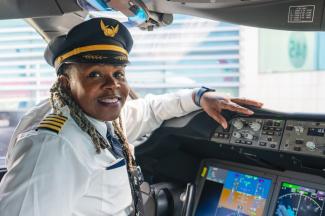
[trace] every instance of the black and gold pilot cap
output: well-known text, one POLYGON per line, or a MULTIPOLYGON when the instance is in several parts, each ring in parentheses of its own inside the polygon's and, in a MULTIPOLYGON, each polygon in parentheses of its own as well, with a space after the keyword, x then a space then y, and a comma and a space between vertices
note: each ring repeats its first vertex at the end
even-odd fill
POLYGON ((133 44, 133 40, 131 34, 125 26, 117 20, 109 18, 94 18, 81 23, 74 27, 65 35, 59 36, 50 41, 45 51, 44 56, 48 64, 54 67, 59 74, 60 68, 64 63, 103 63, 117 65, 123 65, 128 63, 128 56, 133 44))

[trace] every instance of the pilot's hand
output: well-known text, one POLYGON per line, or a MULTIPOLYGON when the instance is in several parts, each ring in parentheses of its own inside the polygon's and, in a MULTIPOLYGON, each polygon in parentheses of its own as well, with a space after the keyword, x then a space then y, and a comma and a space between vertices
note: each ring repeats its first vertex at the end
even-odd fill
POLYGON ((225 118, 221 115, 221 111, 224 110, 228 110, 240 113, 247 115, 252 115, 254 112, 251 110, 241 106, 242 105, 247 105, 254 106, 258 108, 261 108, 264 104, 255 100, 254 100, 243 98, 234 98, 221 96, 216 92, 205 92, 201 98, 200 103, 201 106, 206 113, 216 121, 224 128, 228 128, 228 124, 225 118))

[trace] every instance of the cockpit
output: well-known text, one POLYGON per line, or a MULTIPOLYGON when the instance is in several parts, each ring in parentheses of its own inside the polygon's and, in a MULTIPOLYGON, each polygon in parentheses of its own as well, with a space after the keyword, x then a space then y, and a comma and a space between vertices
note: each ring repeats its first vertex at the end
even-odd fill
MULTIPOLYGON (((231 113, 226 113, 230 126, 226 130, 216 124, 204 112, 198 112, 185 117, 168 121, 160 128, 142 145, 137 150, 137 156, 140 160, 141 166, 146 176, 157 182, 165 181, 187 186, 185 203, 187 207, 184 211, 190 211, 192 215, 324 215, 324 168, 323 164, 324 156, 324 116, 300 113, 286 113, 257 109, 253 117, 241 116, 231 113)), ((167 190, 173 197, 176 185, 167 190)))
MULTIPOLYGON (((247 116, 227 111, 222 112, 228 123, 228 127, 224 129, 203 111, 197 111, 185 116, 168 120, 152 133, 139 139, 135 149, 136 162, 140 165, 145 180, 148 184, 144 197, 145 204, 150 211, 147 215, 168 216, 283 216, 325 216, 325 111, 297 112, 285 107, 280 111, 273 109, 248 107, 254 111, 254 115, 247 116)), ((135 26, 149 34, 157 30, 173 24, 173 14, 183 14, 251 26, 284 30, 305 31, 321 31, 325 29, 324 16, 324 1, 290 0, 240 1, 152 0, 104 1, 104 0, 46 1, 34 0, 30 2, 21 0, 13 2, 7 1, 0 3, 0 19, 9 19, 24 18, 47 41, 97 13, 121 11, 126 18, 125 25, 135 26)), ((291 77, 282 82, 286 75, 281 75, 281 71, 289 70, 285 63, 273 72, 275 77, 270 77, 270 73, 243 76, 243 80, 239 84, 248 94, 254 91, 260 91, 258 95, 263 98, 263 88, 269 88, 288 97, 300 97, 307 98, 322 94, 323 84, 318 83, 325 79, 323 75, 317 80, 318 76, 314 75, 309 79, 310 85, 304 84, 309 74, 300 74, 301 90, 285 90, 290 88, 291 77), (314 95, 307 89, 317 84, 317 88, 313 89, 314 95), (277 79, 270 84, 270 79, 277 79), (248 83, 254 87, 247 88, 248 83)), ((307 56, 308 49, 312 53, 319 52, 325 43, 313 43, 312 48, 306 46, 306 38, 288 33, 289 42, 288 49, 292 58, 294 68, 298 68, 306 62, 310 63, 306 70, 312 68, 314 56, 307 56)), ((256 55, 259 47, 265 46, 268 50, 278 44, 271 43, 275 34, 270 36, 265 44, 250 46, 256 40, 248 33, 245 40, 253 40, 239 52, 237 45, 240 35, 237 31, 235 37, 236 54, 231 53, 233 61, 229 61, 219 53, 215 55, 220 64, 212 69, 226 68, 227 63, 236 68, 241 66, 237 59, 244 56, 243 61, 255 61, 247 57, 256 55)), ((0 132, 1 140, 8 140, 23 113, 7 111, 0 114, 0 132), (1 124, 6 125, 6 129, 1 128, 1 124)), ((258 53, 263 57, 258 67, 268 70, 267 61, 273 62, 265 56, 269 53, 276 63, 283 59, 275 50, 258 53)), ((256 66, 246 62, 240 73, 247 72, 256 66)), ((238 78, 239 70, 229 72, 234 76, 226 76, 231 80, 238 78)), ((226 29, 221 29, 223 39, 212 36, 219 42, 225 38, 226 29)), ((319 71, 324 69, 320 56, 317 62, 319 71)), ((321 38, 320 35, 306 35, 307 39, 321 38)), ((203 51, 198 49, 198 56, 203 59, 203 51)), ((6 171, 4 167, 0 172, 0 180, 6 171)), ((252 35, 269 34, 266 30, 252 35)), ((177 78, 173 84, 175 88, 179 85, 177 78)), ((236 27, 231 26, 232 30, 238 31, 236 27)), ((129 98, 137 98, 134 93, 129 98)), ((155 70, 148 74, 154 76, 155 70)), ((325 100, 321 96, 316 100, 325 100)), ((185 68, 192 71, 196 68, 185 68)), ((210 43, 212 39, 203 42, 210 43)), ((195 43, 194 39, 188 43, 195 43)))

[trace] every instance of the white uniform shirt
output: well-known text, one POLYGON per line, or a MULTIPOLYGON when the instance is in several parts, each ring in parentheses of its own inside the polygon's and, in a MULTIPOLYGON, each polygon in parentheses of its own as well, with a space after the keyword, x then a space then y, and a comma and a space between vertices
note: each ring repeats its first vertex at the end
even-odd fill
MULTIPOLYGON (((131 192, 126 169, 122 161, 118 160, 107 150, 102 150, 101 154, 96 154, 94 146, 89 135, 82 131, 69 114, 68 108, 63 108, 63 113, 68 119, 58 134, 44 129, 35 130, 40 121, 50 112, 50 105, 47 101, 34 108, 23 117, 16 130, 10 143, 7 158, 7 165, 8 171, 0 183, 0 216, 87 216, 128 215, 132 201, 131 192)), ((177 93, 167 94, 158 96, 150 95, 143 99, 128 101, 121 113, 129 143, 159 127, 163 120, 184 115, 195 110, 199 109, 193 102, 191 97, 192 91, 183 91, 177 93)), ((106 138, 107 123, 88 117, 102 136, 106 138)))

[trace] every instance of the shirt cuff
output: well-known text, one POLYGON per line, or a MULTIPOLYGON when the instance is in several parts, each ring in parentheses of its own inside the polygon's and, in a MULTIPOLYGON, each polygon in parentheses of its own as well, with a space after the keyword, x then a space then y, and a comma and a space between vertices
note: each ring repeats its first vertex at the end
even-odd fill
POLYGON ((178 93, 180 97, 181 105, 184 111, 187 112, 192 112, 201 109, 201 107, 197 106, 194 102, 192 96, 194 89, 186 89, 178 91, 178 93))

